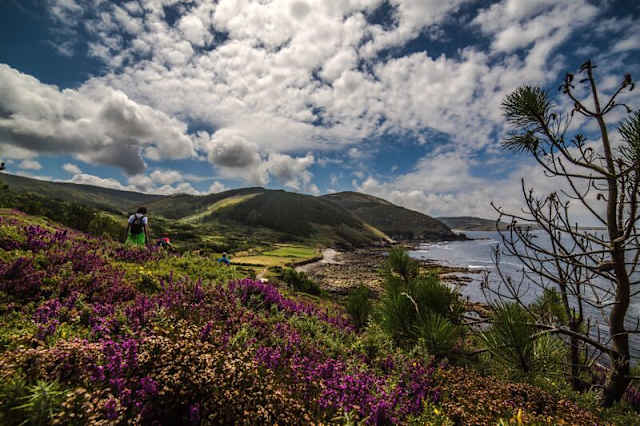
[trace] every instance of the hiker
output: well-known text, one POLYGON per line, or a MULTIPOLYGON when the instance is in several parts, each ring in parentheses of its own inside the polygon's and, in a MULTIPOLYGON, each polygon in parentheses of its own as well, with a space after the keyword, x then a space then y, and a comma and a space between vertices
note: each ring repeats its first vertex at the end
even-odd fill
POLYGON ((173 247, 168 236, 164 235, 163 237, 157 240, 157 245, 162 248, 168 249, 173 247))
POLYGON ((222 254, 222 257, 217 259, 217 260, 219 263, 223 263, 226 265, 230 265, 230 261, 228 257, 227 256, 226 252, 222 254))
POLYGON ((127 235, 125 244, 141 245, 150 244, 148 218, 146 217, 147 209, 144 207, 140 207, 135 214, 130 215, 126 232, 127 235))

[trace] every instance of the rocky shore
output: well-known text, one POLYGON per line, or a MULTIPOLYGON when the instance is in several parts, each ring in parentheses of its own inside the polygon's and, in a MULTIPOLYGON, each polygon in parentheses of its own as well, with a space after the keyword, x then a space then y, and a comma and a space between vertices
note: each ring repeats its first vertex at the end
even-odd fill
MULTIPOLYGON (((339 295, 348 294, 351 289, 362 284, 368 287, 376 293, 382 292, 382 279, 379 272, 384 260, 387 248, 372 247, 364 249, 358 249, 348 252, 340 252, 330 249, 325 250, 322 260, 296 268, 296 270, 305 272, 326 291, 339 295)), ((457 267, 442 265, 433 260, 419 260, 423 272, 434 271, 438 274, 442 281, 454 286, 466 285, 474 279, 465 275, 482 273, 480 271, 463 267, 457 267)))

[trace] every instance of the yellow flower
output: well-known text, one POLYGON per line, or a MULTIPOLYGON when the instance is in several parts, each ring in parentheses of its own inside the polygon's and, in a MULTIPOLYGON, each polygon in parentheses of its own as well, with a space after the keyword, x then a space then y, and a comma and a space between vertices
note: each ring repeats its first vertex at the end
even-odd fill
POLYGON ((439 416, 440 414, 440 410, 439 410, 436 408, 434 408, 434 413, 439 416))
POLYGON ((523 424, 522 417, 522 413, 523 415, 522 409, 518 409, 517 416, 516 415, 517 423, 519 424, 523 424))

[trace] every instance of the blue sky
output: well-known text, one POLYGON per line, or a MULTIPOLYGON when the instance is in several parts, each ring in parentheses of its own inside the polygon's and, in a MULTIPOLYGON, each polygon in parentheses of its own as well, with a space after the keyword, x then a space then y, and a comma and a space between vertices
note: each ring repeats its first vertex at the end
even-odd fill
MULTIPOLYGON (((561 183, 545 178, 528 158, 504 152, 499 143, 506 130, 500 107, 501 99, 522 83, 549 88, 554 95, 565 72, 574 70, 588 58, 597 63, 603 93, 611 92, 626 72, 640 75, 640 4, 636 1, 545 0, 455 1, 401 0, 307 0, 237 1, 171 0, 7 0, 0 5, 0 157, 8 163, 8 172, 52 180, 75 182, 154 193, 188 192, 198 194, 256 185, 314 194, 350 190, 367 192, 431 215, 470 215, 494 217, 489 200, 516 210, 520 204, 520 178, 544 192, 557 189, 561 183)), ((592 135, 592 124, 583 123, 576 127, 592 135)), ((637 108, 634 97, 625 99, 637 108)))

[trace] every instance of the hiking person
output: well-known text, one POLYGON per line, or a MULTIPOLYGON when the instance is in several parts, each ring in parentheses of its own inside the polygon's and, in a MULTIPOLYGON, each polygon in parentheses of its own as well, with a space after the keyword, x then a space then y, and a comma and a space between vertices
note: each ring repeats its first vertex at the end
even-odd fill
POLYGON ((164 235, 156 241, 158 246, 166 249, 173 248, 173 246, 170 241, 169 237, 166 235, 164 235))
POLYGON ((140 207, 135 214, 130 215, 126 232, 127 237, 125 242, 126 244, 141 245, 149 244, 150 242, 148 220, 146 214, 148 210, 144 207, 140 207))
POLYGON ((217 259, 217 260, 219 263, 223 263, 226 265, 230 265, 230 261, 228 257, 226 252, 225 251, 222 255, 222 257, 217 259))

